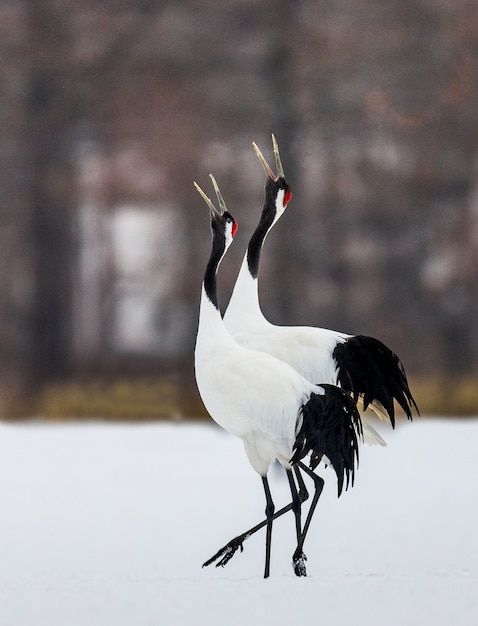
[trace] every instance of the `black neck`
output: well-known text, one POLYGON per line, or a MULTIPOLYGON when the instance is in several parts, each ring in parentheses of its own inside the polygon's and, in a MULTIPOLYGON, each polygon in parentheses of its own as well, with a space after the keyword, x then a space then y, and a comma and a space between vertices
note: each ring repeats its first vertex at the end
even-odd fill
POLYGON ((225 239, 223 234, 213 229, 213 237, 211 254, 206 269, 203 282, 206 295, 215 307, 215 308, 219 310, 217 295, 217 270, 225 251, 225 239))
POLYGON ((287 183, 283 177, 276 179, 268 177, 265 186, 265 196, 263 208, 259 222, 251 238, 248 246, 247 255, 248 268, 250 273, 253 278, 257 278, 259 269, 261 250, 266 236, 273 224, 276 216, 276 201, 278 196, 279 190, 286 190, 289 188, 287 183))
POLYGON ((266 236, 273 222, 273 215, 272 215, 264 210, 261 215, 261 218, 250 240, 247 251, 247 260, 249 272, 253 278, 257 278, 259 269, 260 257, 263 244, 266 236))
POLYGON ((249 271, 253 278, 257 278, 259 269, 260 257, 262 247, 266 236, 274 221, 276 211, 276 207, 275 203, 278 191, 285 183, 284 179, 273 180, 268 178, 265 188, 265 198, 263 208, 259 222, 249 242, 247 253, 247 259, 249 271))

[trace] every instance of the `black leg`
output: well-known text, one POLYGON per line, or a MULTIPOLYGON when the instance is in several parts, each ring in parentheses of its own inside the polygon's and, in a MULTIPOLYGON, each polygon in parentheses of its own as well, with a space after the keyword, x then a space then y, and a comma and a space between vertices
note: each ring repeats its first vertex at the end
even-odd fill
POLYGON ((265 511, 267 524, 266 535, 266 554, 265 561, 264 578, 268 578, 270 571, 271 538, 272 534, 272 527, 274 516, 274 511, 275 509, 270 490, 267 478, 267 476, 263 476, 262 479, 266 500, 266 507, 265 511))
MULTIPOLYGON (((287 474, 292 496, 292 509, 295 515, 296 523, 297 548, 293 556, 293 563, 294 571, 297 576, 306 576, 306 565, 305 567, 306 556, 301 549, 303 545, 301 523, 301 498, 295 484, 292 470, 287 470, 287 474)), ((295 473, 299 483, 299 489, 303 491, 305 488, 305 484, 298 468, 295 473)))
MULTIPOLYGON (((293 563, 294 571, 297 576, 306 576, 306 567, 305 565, 306 557, 301 548, 303 544, 302 538, 301 519, 301 506, 302 502, 300 494, 297 490, 294 480, 293 472, 288 469, 287 474, 292 496, 292 509, 295 515, 296 522, 297 548, 293 556, 293 563)), ((302 495, 304 495, 305 484, 298 468, 295 473, 299 483, 299 488, 302 492, 302 495)))
POLYGON ((296 475, 297 482, 299 487, 299 495, 301 502, 302 503, 303 503, 308 499, 309 495, 306 486, 299 468, 298 465, 294 465, 293 469, 296 475))
MULTIPOLYGON (((215 567, 224 567, 234 555, 238 549, 243 552, 243 543, 251 536, 263 528, 267 525, 267 519, 263 521, 233 539, 220 549, 209 559, 203 565, 203 567, 209 566, 220 558, 215 567)), ((309 496, 304 482, 298 467, 294 465, 294 468, 299 486, 299 496, 301 503, 305 502, 309 496)), ((294 504, 290 503, 273 514, 273 520, 292 510, 294 504)))
MULTIPOLYGON (((293 558, 295 564, 295 558, 299 559, 304 556, 303 553, 303 547, 308 530, 316 507, 324 486, 324 480, 310 469, 303 463, 299 462, 297 465, 308 475, 314 480, 315 492, 310 507, 298 545, 293 558)), ((299 575, 296 570, 296 575, 299 575)))
POLYGON ((289 469, 290 470, 286 470, 292 497, 292 510, 295 516, 296 528, 297 541, 299 541, 301 534, 301 502, 297 488, 295 484, 293 471, 289 469))

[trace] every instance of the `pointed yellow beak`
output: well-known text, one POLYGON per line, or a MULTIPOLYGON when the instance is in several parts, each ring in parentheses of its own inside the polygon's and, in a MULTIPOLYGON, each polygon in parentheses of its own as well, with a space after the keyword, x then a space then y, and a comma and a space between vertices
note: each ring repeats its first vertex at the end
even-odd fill
POLYGON ((209 209, 210 215, 213 216, 222 214, 218 211, 218 210, 214 205, 210 199, 196 182, 194 182, 194 185, 196 189, 202 197, 206 203, 209 209))
POLYGON ((255 142, 252 143, 255 151, 265 171, 266 175, 272 179, 272 180, 276 180, 280 177, 284 177, 284 172, 280 157, 280 155, 277 141, 274 134, 272 134, 272 139, 274 156, 275 160, 276 169, 277 173, 275 174, 270 167, 262 153, 255 142))
POLYGON ((193 183, 195 187, 206 203, 209 209, 211 215, 222 215, 227 209, 226 205, 221 192, 219 188, 216 180, 214 176, 210 173, 210 177, 214 187, 219 205, 219 209, 217 209, 211 200, 196 182, 193 183))

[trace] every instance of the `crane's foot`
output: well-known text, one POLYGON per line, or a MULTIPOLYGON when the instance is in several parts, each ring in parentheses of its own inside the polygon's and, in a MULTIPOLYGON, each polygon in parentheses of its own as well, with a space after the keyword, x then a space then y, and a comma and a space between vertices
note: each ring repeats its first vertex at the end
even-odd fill
POLYGON ((307 576, 306 567, 305 562, 307 559, 306 555, 300 550, 296 550, 293 556, 293 566, 296 576, 307 576))
POLYGON ((214 555, 204 563, 202 567, 208 566, 216 561, 220 559, 216 564, 216 567, 224 567, 232 558, 238 549, 243 553, 243 543, 250 535, 246 533, 233 539, 227 544, 223 547, 214 555))

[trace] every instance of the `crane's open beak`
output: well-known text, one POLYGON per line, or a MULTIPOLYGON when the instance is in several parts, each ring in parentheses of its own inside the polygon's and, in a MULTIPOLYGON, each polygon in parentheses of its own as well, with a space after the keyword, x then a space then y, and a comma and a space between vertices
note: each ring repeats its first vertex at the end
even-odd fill
POLYGON ((276 176, 268 164, 264 157, 262 153, 255 142, 252 143, 252 144, 257 155, 265 171, 266 175, 267 176, 274 180, 276 179, 276 176))
POLYGON ((274 156, 275 160, 276 169, 277 173, 275 175, 274 173, 268 164, 265 158, 255 142, 252 143, 255 151, 265 171, 266 175, 272 179, 272 180, 276 180, 281 177, 284 178, 284 172, 280 157, 277 141, 274 134, 272 134, 272 139, 274 156))
POLYGON ((208 206, 210 215, 213 217, 217 215, 220 215, 220 213, 216 208, 210 199, 205 193, 199 186, 195 181, 194 185, 196 189, 202 197, 208 206))
POLYGON ((227 208, 221 192, 219 188, 216 180, 212 173, 211 175, 210 173, 210 177, 214 187, 218 201, 220 214, 222 214, 227 211, 227 208))
POLYGON ((211 179, 215 190, 219 205, 219 209, 217 209, 211 200, 199 186, 195 181, 194 184, 195 187, 206 203, 209 209, 211 216, 222 215, 227 209, 222 195, 217 184, 216 180, 212 174, 209 175, 211 179))

